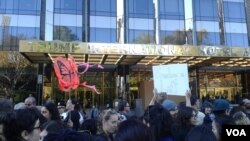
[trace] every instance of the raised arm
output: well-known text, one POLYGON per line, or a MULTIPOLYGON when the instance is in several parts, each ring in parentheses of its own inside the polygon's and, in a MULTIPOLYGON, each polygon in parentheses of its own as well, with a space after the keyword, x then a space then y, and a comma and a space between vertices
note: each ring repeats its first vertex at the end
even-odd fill
POLYGON ((153 96, 149 104, 150 105, 154 105, 156 103, 157 99, 157 89, 154 89, 153 92, 153 96))
POLYGON ((189 90, 187 90, 185 96, 186 101, 186 105, 187 107, 191 107, 191 103, 190 99, 191 95, 191 91, 189 90))

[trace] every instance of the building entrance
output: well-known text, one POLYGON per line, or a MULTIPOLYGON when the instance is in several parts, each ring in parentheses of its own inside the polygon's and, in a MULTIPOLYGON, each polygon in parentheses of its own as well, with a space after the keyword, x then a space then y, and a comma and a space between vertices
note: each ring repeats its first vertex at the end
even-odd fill
POLYGON ((72 99, 76 99, 81 103, 83 107, 89 107, 93 105, 101 105, 112 104, 112 100, 114 99, 115 95, 115 73, 113 72, 87 72, 87 73, 81 76, 80 78, 80 82, 87 82, 87 84, 92 84, 96 86, 97 90, 101 92, 101 94, 98 94, 94 91, 90 89, 82 87, 78 87, 78 88, 69 92, 63 92, 59 90, 58 85, 58 81, 54 74, 51 77, 51 81, 47 80, 44 84, 43 93, 43 101, 45 101, 49 99, 54 99, 52 100, 59 101, 63 100, 65 101, 70 98, 72 99))
POLYGON ((219 68, 215 67, 214 68, 210 67, 207 67, 207 69, 202 69, 194 71, 190 73, 191 87, 195 88, 194 93, 197 92, 199 97, 204 101, 209 99, 211 100, 219 98, 223 98, 228 100, 233 103, 237 103, 237 100, 242 97, 246 97, 248 94, 249 81, 248 76, 249 71, 247 69, 241 68, 232 68, 228 69, 227 67, 223 68, 223 67, 219 68))

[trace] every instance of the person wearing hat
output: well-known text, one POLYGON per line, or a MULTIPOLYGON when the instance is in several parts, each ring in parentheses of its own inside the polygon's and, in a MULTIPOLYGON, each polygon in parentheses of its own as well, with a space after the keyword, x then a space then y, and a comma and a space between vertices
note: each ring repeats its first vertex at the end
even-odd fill
POLYGON ((216 99, 213 104, 213 112, 215 116, 214 120, 212 122, 212 130, 216 136, 218 140, 220 140, 221 136, 220 136, 222 132, 222 125, 234 125, 235 123, 232 117, 230 116, 229 115, 230 103, 225 99, 216 99))
POLYGON ((65 108, 66 106, 64 101, 61 101, 57 103, 57 108, 59 111, 60 115, 63 115, 61 114, 65 112, 65 108))
POLYGON ((230 107, 230 103, 225 99, 216 99, 213 104, 213 112, 216 119, 222 119, 229 120, 227 121, 228 123, 234 120, 232 118, 230 115, 230 111, 229 113, 230 107))
POLYGON ((162 107, 163 105, 164 109, 168 110, 172 117, 175 118, 177 114, 178 110, 177 108, 177 104, 173 101, 168 99, 166 99, 162 102, 162 107))
POLYGON ((224 114, 229 115, 229 113, 230 105, 228 101, 224 99, 216 99, 213 104, 213 112, 218 115, 220 114, 224 114))

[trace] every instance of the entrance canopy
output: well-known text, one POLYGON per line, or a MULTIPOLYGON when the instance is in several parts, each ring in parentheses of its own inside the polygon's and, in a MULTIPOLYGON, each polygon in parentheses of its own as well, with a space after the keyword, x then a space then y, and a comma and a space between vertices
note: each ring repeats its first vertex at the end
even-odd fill
POLYGON ((124 65, 147 66, 169 64, 187 63, 189 67, 196 66, 213 66, 236 67, 250 67, 250 48, 234 47, 208 46, 175 45, 163 45, 141 44, 129 44, 107 43, 96 43, 74 42, 50 41, 42 41, 22 40, 19 44, 19 52, 23 54, 30 62, 35 63, 52 63, 55 58, 59 56, 65 56, 65 54, 69 54, 73 56, 76 62, 82 63, 83 62, 87 62, 92 64, 113 65, 113 66, 120 65, 124 65))

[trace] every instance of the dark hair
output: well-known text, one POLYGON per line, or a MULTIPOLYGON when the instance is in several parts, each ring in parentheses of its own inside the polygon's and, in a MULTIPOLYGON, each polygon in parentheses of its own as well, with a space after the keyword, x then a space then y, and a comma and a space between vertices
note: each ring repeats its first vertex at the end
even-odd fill
POLYGON ((201 108, 201 112, 205 113, 205 108, 211 108, 212 110, 212 103, 208 102, 210 101, 206 101, 202 104, 201 108))
POLYGON ((3 124, 8 121, 9 121, 10 112, 11 114, 13 111, 13 106, 11 101, 7 99, 0 99, 0 124, 4 123, 3 124))
POLYGON ((14 117, 12 111, 13 113, 13 104, 10 100, 6 99, 0 99, 0 141, 5 140, 5 127, 14 120, 14 117))
POLYGON ((213 120, 218 131, 219 135, 221 135, 222 131, 222 125, 234 125, 235 124, 233 118, 227 115, 218 115, 220 116, 215 116, 215 119, 213 120))
POLYGON ((0 111, 1 113, 5 113, 7 111, 12 111, 13 109, 13 105, 11 101, 7 99, 0 99, 0 111))
POLYGON ((215 119, 213 119, 221 125, 234 125, 235 124, 233 118, 231 116, 225 115, 218 115, 220 116, 215 116, 215 119))
POLYGON ((190 124, 190 119, 193 115, 193 113, 194 109, 190 107, 184 106, 182 107, 180 107, 177 114, 177 123, 178 121, 181 125, 185 126, 189 126, 191 123, 190 124))
POLYGON ((156 104, 156 105, 149 106, 145 111, 143 118, 147 124, 148 123, 149 123, 151 132, 154 134, 156 140, 161 140, 162 138, 169 137, 172 135, 171 132, 171 128, 173 121, 171 114, 161 105, 160 104, 156 104))
POLYGON ((14 122, 9 123, 9 124, 5 129, 5 134, 6 140, 11 141, 17 141, 22 140, 22 136, 21 135, 22 131, 26 130, 29 134, 30 133, 34 130, 34 126, 35 126, 37 120, 41 121, 40 122, 40 125, 44 123, 46 120, 38 110, 34 107, 35 108, 31 108, 19 109, 15 111, 14 112, 15 120, 12 121, 14 122))
POLYGON ((11 124, 11 123, 15 122, 15 117, 13 113, 14 112, 7 112, 4 114, 1 113, 0 124, 2 127, 0 130, 2 130, 2 132, 0 132, 1 133, 0 136, 0 141, 3 141, 1 140, 5 141, 6 139, 6 134, 8 137, 11 133, 12 135, 12 132, 9 128, 9 127, 11 124))
POLYGON ((185 141, 216 141, 216 137, 214 133, 213 134, 212 130, 205 126, 201 125, 199 126, 197 126, 191 129, 187 135, 185 139, 185 141))
POLYGON ((195 95, 191 95, 190 100, 190 102, 192 106, 195 105, 198 99, 199 98, 195 95))
POLYGON ((118 109, 119 111, 123 111, 126 106, 128 102, 129 101, 124 100, 120 100, 118 104, 118 109))
POLYGON ((81 107, 80 108, 80 104, 77 100, 73 99, 69 99, 74 106, 74 110, 79 111, 81 107))
POLYGON ((85 120, 81 126, 80 130, 84 130, 82 131, 87 130, 93 135, 96 135, 97 131, 97 121, 94 119, 88 119, 86 120, 85 120))
POLYGON ((65 120, 64 121, 66 124, 69 120, 69 119, 73 122, 73 126, 72 129, 77 131, 80 127, 80 121, 79 123, 80 117, 80 113, 78 111, 74 110, 73 111, 69 111, 65 120))
POLYGON ((119 125, 119 127, 117 133, 114 140, 117 141, 139 141, 137 140, 146 141, 154 141, 154 139, 152 133, 151 133, 149 128, 144 124, 140 121, 135 119, 129 119, 124 121, 119 125))
POLYGON ((49 135, 45 136, 44 141, 90 141, 91 137, 90 136, 92 135, 87 134, 83 134, 73 130, 67 129, 66 130, 62 130, 55 132, 48 133, 48 134, 49 135))
POLYGON ((43 106, 48 110, 51 116, 51 119, 49 120, 60 120, 60 116, 59 112, 55 103, 51 102, 46 102, 43 106))
POLYGON ((61 130, 66 129, 68 128, 66 124, 65 124, 60 120, 50 120, 52 121, 48 121, 43 124, 42 124, 41 128, 41 132, 42 130, 46 130, 48 132, 53 132, 61 130))

